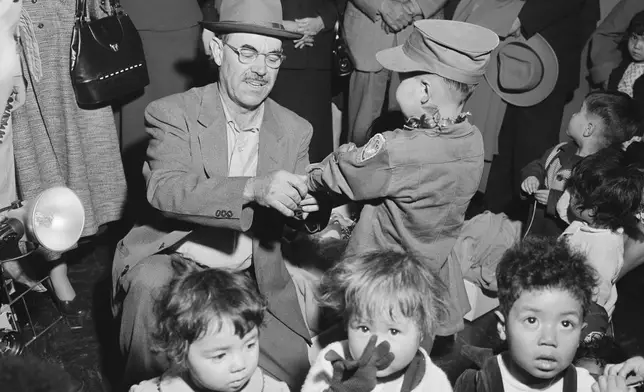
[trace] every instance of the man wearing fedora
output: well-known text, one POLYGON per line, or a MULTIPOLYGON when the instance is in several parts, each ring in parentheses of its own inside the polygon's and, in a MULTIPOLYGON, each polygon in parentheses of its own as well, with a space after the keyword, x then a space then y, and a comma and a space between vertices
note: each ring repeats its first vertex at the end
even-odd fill
POLYGON ((284 58, 281 40, 302 37, 283 28, 280 0, 222 0, 218 5, 219 22, 203 21, 203 26, 217 34, 210 42, 211 55, 218 67, 218 82, 161 99, 150 104, 145 113, 147 131, 151 137, 144 172, 149 203, 164 215, 163 219, 135 227, 118 243, 113 266, 113 310, 120 319, 120 346, 125 358, 125 381, 127 385, 161 375, 167 365, 162 354, 152 354, 149 338, 156 325, 153 306, 158 289, 169 281, 174 273, 170 260, 171 254, 180 253, 202 268, 223 268, 254 276, 261 294, 267 298, 268 306, 260 341, 260 365, 267 373, 297 390, 309 368, 308 349, 315 326, 316 309, 304 307, 313 296, 293 270, 287 270, 282 255, 280 242, 285 224, 311 231, 319 230, 328 221, 329 211, 319 207, 316 199, 308 191, 303 174, 309 162, 308 150, 313 128, 310 124, 292 112, 267 99, 284 58))
POLYGON ((497 64, 499 72, 486 78, 508 104, 501 126, 498 139, 498 152, 493 160, 486 189, 485 200, 487 208, 494 212, 505 212, 516 218, 526 218, 527 212, 519 201, 521 169, 530 162, 538 158, 542 152, 558 142, 564 106, 571 97, 579 82, 581 52, 599 17, 599 0, 571 0, 563 2, 556 0, 526 0, 513 22, 510 35, 519 36, 525 44, 500 45, 498 51, 503 54, 491 63, 497 64), (548 77, 556 66, 558 72, 552 88, 548 77), (538 34, 543 37, 548 46, 531 39, 538 34), (548 61, 551 47, 557 61, 556 65, 548 61), (549 94, 543 94, 550 89, 549 94))

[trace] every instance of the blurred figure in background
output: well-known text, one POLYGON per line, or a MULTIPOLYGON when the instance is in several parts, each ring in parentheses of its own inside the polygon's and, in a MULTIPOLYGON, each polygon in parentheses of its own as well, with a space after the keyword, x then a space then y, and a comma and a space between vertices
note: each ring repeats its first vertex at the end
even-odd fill
POLYGON ((271 94, 272 99, 301 116, 313 125, 313 134, 309 150, 310 162, 318 162, 333 151, 332 112, 331 104, 332 94, 332 55, 334 36, 334 27, 339 13, 334 0, 282 0, 283 24, 287 30, 303 34, 302 38, 284 42, 283 48, 286 59, 280 68, 280 72, 271 94))

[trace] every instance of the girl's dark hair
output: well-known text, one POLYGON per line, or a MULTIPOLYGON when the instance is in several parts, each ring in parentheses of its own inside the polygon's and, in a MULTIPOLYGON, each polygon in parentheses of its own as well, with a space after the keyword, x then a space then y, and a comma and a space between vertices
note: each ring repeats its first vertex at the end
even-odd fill
POLYGON ((629 140, 634 136, 642 136, 643 127, 643 118, 636 101, 626 94, 618 91, 596 91, 587 95, 584 101, 587 113, 591 114, 601 119, 603 125, 602 134, 606 142, 606 146, 610 145, 623 143, 629 140))
POLYGON ((639 36, 644 35, 644 11, 640 11, 634 15, 626 31, 627 37, 625 38, 629 38, 633 35, 637 35, 639 36))
POLYGON ((617 146, 606 148, 581 160, 573 169, 570 177, 565 184, 571 195, 571 202, 576 202, 570 207, 582 210, 591 209, 594 213, 593 219, 595 225, 615 231, 622 228, 626 234, 633 238, 641 238, 642 234, 639 228, 639 221, 636 216, 640 212, 642 201, 642 193, 644 186, 644 144, 635 142, 631 144, 626 152, 617 146))
POLYGON ((265 300, 259 293, 253 280, 247 275, 240 273, 234 273, 219 269, 199 269, 191 261, 175 255, 171 260, 177 276, 163 289, 153 308, 159 325, 153 336, 153 350, 166 356, 172 366, 166 375, 177 375, 186 370, 186 361, 188 350, 191 344, 206 334, 219 331, 225 322, 231 322, 235 330, 235 334, 241 338, 254 329, 262 324, 266 305, 265 300))
POLYGON ((584 255, 571 249, 565 241, 547 237, 530 236, 505 252, 496 268, 500 310, 507 317, 512 307, 522 294, 526 292, 557 289, 568 292, 579 301, 585 317, 590 307, 594 290, 597 284, 595 270, 587 263, 584 255))

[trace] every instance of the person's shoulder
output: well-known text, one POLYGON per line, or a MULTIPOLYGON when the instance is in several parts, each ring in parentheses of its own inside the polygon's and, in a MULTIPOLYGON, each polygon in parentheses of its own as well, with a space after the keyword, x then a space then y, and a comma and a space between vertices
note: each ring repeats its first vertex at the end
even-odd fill
POLYGON ((586 392, 591 390, 592 386, 596 381, 592 376, 587 369, 579 367, 575 367, 577 375, 577 391, 582 392, 586 392))
POLYGON ((308 130, 312 133, 312 126, 309 121, 308 121, 291 110, 279 104, 272 99, 268 98, 265 102, 265 110, 267 110, 275 117, 277 121, 283 123, 288 126, 292 127, 296 130, 308 130))

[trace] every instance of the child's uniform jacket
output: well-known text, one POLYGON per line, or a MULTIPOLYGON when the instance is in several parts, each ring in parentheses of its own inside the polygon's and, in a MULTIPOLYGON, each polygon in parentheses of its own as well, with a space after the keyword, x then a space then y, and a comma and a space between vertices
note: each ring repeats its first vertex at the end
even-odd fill
MULTIPOLYGON (((324 358, 327 353, 332 350, 339 354, 341 357, 346 358, 349 353, 348 340, 332 342, 320 352, 315 362, 309 372, 302 388, 301 392, 322 392, 326 391, 333 376, 333 367, 331 363, 324 358)), ((427 391, 438 392, 452 392, 451 384, 445 373, 437 366, 432 361, 427 353, 423 348, 419 348, 419 352, 423 355, 425 364, 425 369, 423 377, 418 384, 410 391, 417 392, 423 392, 427 391)), ((403 384, 403 376, 379 384, 370 392, 400 392, 403 384)))
MULTIPOLYGON (((527 392, 538 391, 521 383, 508 374, 507 369, 501 370, 499 362, 502 361, 501 356, 497 355, 487 359, 483 366, 480 370, 467 369, 457 380, 454 387, 454 392, 516 392, 518 391, 527 392), (503 373, 513 380, 506 380, 504 386, 504 377, 503 373)), ((565 371, 563 379, 553 384, 547 389, 540 390, 540 392, 589 392, 595 381, 587 370, 570 365, 565 371)))
MULTIPOLYGON (((168 377, 161 379, 158 377, 140 383, 131 387, 129 392, 195 392, 181 377, 168 377)), ((289 388, 284 382, 278 381, 265 374, 259 367, 257 367, 250 380, 239 392, 289 392, 289 388)))
POLYGON ((399 129, 375 135, 365 146, 358 148, 352 145, 341 146, 339 151, 332 153, 320 163, 311 165, 307 169, 309 190, 326 190, 363 203, 363 209, 348 244, 347 255, 389 249, 413 253, 420 256, 448 287, 449 320, 437 331, 439 335, 450 335, 463 328, 462 316, 470 309, 459 264, 449 265, 446 260, 460 233, 466 210, 479 185, 483 168, 483 142, 481 132, 467 121, 441 128, 405 130, 399 129))
POLYGON ((569 178, 573 167, 577 163, 583 158, 576 154, 578 148, 573 142, 568 142, 557 145, 545 153, 541 158, 530 163, 523 168, 521 174, 521 183, 530 176, 535 176, 540 182, 540 189, 550 189, 547 205, 544 206, 538 203, 534 212, 534 219, 530 234, 534 234, 554 236, 559 236, 563 231, 567 225, 557 216, 557 203, 563 194, 566 180, 569 178))

